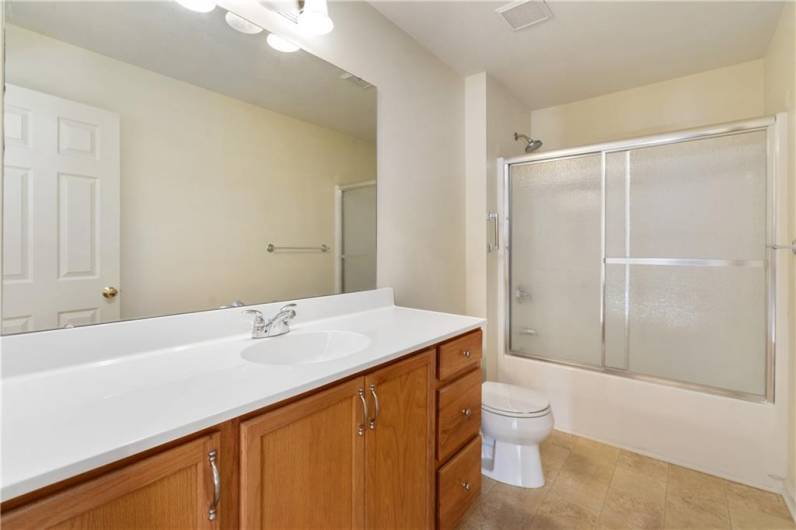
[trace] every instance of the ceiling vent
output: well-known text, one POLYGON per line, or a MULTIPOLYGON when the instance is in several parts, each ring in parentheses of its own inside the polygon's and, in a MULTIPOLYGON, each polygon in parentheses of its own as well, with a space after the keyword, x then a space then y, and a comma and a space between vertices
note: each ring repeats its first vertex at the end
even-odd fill
POLYGON ((550 9, 543 0, 521 0, 510 3, 495 10, 511 27, 515 31, 517 31, 548 20, 553 17, 550 9))

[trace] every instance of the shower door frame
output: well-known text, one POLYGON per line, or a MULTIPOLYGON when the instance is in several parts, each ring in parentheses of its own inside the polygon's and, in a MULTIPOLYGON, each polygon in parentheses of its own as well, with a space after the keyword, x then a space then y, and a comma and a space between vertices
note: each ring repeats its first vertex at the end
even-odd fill
MULTIPOLYGON (((785 113, 778 115, 623 140, 589 145, 503 159, 498 161, 503 177, 502 203, 503 235, 505 253, 503 259, 503 290, 504 350, 507 355, 578 368, 631 379, 650 382, 755 402, 774 403, 775 397, 776 309, 776 250, 772 248, 776 241, 779 213, 778 180, 782 165, 787 166, 787 159, 783 158, 783 140, 786 135, 785 113), (765 271, 766 309, 765 394, 756 394, 670 379, 607 366, 606 361, 606 174, 606 156, 611 153, 738 134, 753 131, 766 131, 766 258, 765 271), (512 310, 512 291, 511 188, 510 171, 512 167, 542 162, 597 155, 601 157, 601 228, 600 299, 601 357, 599 366, 564 360, 513 350, 511 336, 512 310)), ((737 264, 737 260, 721 260, 731 264, 737 264)))

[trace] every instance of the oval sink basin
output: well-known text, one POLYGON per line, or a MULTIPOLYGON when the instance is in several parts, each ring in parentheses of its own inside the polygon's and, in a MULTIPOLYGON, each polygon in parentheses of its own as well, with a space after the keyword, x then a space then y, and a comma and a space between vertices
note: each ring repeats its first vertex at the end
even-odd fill
POLYGON ((290 333, 278 337, 259 339, 257 343, 253 344, 242 351, 241 356, 248 361, 266 365, 301 365, 328 362, 352 355, 365 349, 370 344, 370 339, 364 335, 352 332, 342 331, 322 331, 320 332, 290 333))

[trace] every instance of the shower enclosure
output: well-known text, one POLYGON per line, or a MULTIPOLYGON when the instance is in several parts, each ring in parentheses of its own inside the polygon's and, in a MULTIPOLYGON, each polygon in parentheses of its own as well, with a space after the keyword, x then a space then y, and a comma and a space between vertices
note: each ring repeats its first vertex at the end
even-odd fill
POLYGON ((723 126, 527 156, 506 161, 504 191, 507 245, 506 266, 506 345, 507 353, 753 400, 770 401, 773 397, 774 284, 773 235, 775 119, 767 118, 723 126))

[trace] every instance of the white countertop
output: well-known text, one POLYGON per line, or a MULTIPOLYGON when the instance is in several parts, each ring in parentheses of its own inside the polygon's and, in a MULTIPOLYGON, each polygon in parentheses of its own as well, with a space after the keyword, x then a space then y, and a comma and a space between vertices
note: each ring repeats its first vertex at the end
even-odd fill
POLYGON ((390 306, 300 323, 291 333, 324 330, 342 330, 360 333, 370 338, 370 345, 359 353, 333 361, 309 365, 267 366, 245 361, 240 355, 241 349, 254 343, 246 333, 112 358, 7 377, 2 380, 2 470, 0 498, 6 500, 137 453, 340 379, 481 326, 484 320, 476 318, 390 306))

